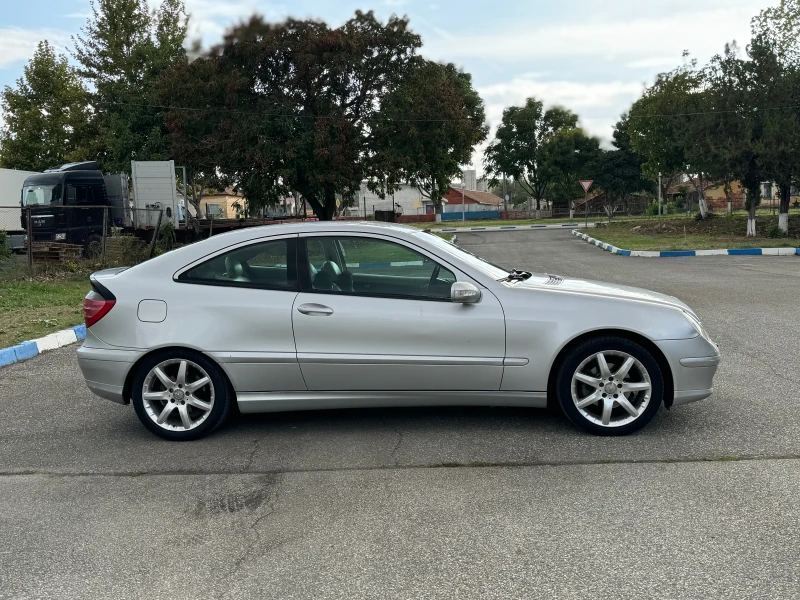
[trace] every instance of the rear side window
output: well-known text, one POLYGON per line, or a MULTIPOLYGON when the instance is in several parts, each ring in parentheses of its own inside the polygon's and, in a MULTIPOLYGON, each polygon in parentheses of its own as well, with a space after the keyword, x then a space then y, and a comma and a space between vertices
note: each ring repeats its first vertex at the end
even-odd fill
POLYGON ((267 289, 292 290, 297 289, 297 271, 294 257, 295 239, 281 239, 248 245, 216 256, 186 271, 179 276, 178 281, 192 283, 241 287, 251 287, 267 289))

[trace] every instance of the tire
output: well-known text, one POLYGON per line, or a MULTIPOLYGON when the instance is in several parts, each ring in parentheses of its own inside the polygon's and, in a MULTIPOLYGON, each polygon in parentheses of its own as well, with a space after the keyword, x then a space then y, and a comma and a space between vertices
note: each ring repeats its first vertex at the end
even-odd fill
POLYGON ((187 441, 199 439, 211 433, 224 422, 230 413, 233 402, 233 394, 229 384, 219 366, 204 355, 189 350, 175 349, 153 354, 141 363, 134 377, 132 387, 132 403, 137 416, 145 427, 156 435, 171 441, 187 441), (158 366, 162 377, 155 371, 158 366), (181 378, 181 368, 185 371, 181 378))
POLYGON ((83 252, 86 259, 95 259, 101 256, 102 252, 102 236, 95 234, 91 234, 86 239, 83 252))
POLYGON ((664 399, 664 385, 663 376, 657 362, 650 352, 640 345, 625 338, 613 336, 600 336, 579 344, 566 355, 560 366, 556 381, 557 398, 564 413, 571 422, 589 433, 608 436, 627 435, 645 426, 657 413, 664 399), (601 354, 605 363, 605 369, 601 363, 601 354))

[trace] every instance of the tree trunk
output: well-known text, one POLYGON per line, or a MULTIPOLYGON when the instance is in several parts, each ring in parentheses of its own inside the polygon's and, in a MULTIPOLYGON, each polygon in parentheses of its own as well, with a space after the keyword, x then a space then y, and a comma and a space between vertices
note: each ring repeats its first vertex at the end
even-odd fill
POLYGON ((336 200, 334 187, 330 185, 326 185, 324 188, 324 203, 322 213, 317 215, 320 220, 329 221, 333 220, 336 212, 336 200))
POLYGON ((704 186, 702 172, 698 176, 698 181, 699 185, 698 192, 698 202, 700 214, 702 219, 704 219, 707 217, 708 211, 707 205, 705 197, 704 186))
POLYGON ((779 219, 778 226, 784 233, 788 234, 788 216, 791 194, 791 185, 780 185, 780 191, 781 195, 779 213, 779 219))
POLYGON ((750 202, 748 217, 747 226, 747 237, 756 237, 756 204, 754 200, 750 202))

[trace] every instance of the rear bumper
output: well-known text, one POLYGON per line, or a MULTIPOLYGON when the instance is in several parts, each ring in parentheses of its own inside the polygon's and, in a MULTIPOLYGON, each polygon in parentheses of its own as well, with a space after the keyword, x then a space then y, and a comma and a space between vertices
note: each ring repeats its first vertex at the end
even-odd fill
POLYGON ((123 350, 114 350, 95 348, 82 347, 78 349, 78 363, 88 387, 93 393, 102 398, 121 404, 127 404, 130 400, 125 397, 124 390, 125 380, 132 366, 142 354, 143 352, 123 350))

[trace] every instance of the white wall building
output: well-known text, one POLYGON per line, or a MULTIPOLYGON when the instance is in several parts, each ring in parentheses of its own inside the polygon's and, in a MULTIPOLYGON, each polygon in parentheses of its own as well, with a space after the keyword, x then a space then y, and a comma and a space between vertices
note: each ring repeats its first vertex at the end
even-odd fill
POLYGON ((430 201, 423 197, 419 189, 415 186, 404 184, 399 189, 383 198, 368 189, 366 183, 362 183, 358 196, 358 205, 348 209, 348 214, 363 215, 366 207, 366 215, 373 215, 375 210, 392 210, 393 205, 397 211, 405 215, 419 215, 426 214, 426 204, 430 205, 430 201))

